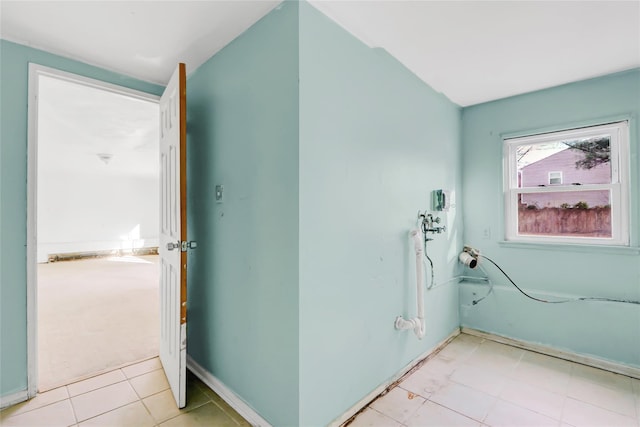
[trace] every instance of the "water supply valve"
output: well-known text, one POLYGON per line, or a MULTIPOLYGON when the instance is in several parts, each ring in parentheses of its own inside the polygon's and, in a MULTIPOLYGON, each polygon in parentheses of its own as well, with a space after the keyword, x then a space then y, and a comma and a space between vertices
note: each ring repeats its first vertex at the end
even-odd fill
POLYGON ((423 233, 435 233, 440 234, 446 230, 446 226, 438 226, 433 224, 438 224, 442 221, 440 217, 435 217, 431 214, 421 214, 420 216, 422 219, 422 229, 423 233))

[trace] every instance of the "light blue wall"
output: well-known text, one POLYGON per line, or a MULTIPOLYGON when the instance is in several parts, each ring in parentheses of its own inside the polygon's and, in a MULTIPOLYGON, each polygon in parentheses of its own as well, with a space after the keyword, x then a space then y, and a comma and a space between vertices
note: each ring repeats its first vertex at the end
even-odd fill
MULTIPOLYGON (((306 3, 300 4, 300 426, 325 426, 395 374, 415 357, 432 348, 458 327, 458 288, 452 283, 426 293, 427 336, 420 342, 412 332, 394 330, 394 320, 397 315, 415 316, 415 258, 407 233, 415 224, 418 210, 428 209, 430 191, 439 188, 459 191, 460 171, 460 109, 417 78, 383 50, 370 49, 306 3)), ((452 277, 456 268, 455 258, 461 246, 460 206, 444 217, 449 231, 429 243, 429 252, 434 259, 436 280, 443 281, 452 277)))
MULTIPOLYGON (((640 187, 638 158, 639 144, 637 119, 640 113, 640 69, 566 85, 463 109, 463 164, 464 240, 498 262, 520 286, 544 298, 553 299, 558 293, 562 296, 591 296, 640 300, 640 257, 636 252, 610 251, 600 248, 574 248, 562 247, 555 250, 526 246, 514 247, 499 244, 503 237, 502 162, 502 145, 501 134, 522 133, 539 130, 553 130, 597 123, 610 118, 631 117, 631 220, 632 244, 637 246, 640 218, 638 203, 640 187), (482 238, 485 228, 491 229, 491 238, 482 238)), ((472 307, 473 292, 480 296, 485 293, 486 287, 468 284, 461 286, 461 321, 464 326, 640 367, 640 307, 636 305, 586 302, 552 305, 534 302, 517 293, 495 269, 486 266, 497 286, 491 297, 472 307)))
POLYGON ((188 235, 199 244, 189 257, 188 320, 188 354, 242 398, 262 416, 275 426, 295 426, 298 420, 298 52, 298 7, 296 2, 288 2, 261 20, 208 61, 189 77, 187 86, 188 134, 188 235), (225 186, 223 203, 215 203, 214 192, 216 183, 225 186))
POLYGON ((0 39, 0 80, 1 100, 0 129, 0 173, 1 179, 0 232, 2 237, 0 241, 1 252, 0 265, 0 395, 5 396, 25 390, 27 386, 26 284, 27 137, 28 62, 31 62, 153 94, 161 94, 162 87, 130 78, 92 66, 0 39))

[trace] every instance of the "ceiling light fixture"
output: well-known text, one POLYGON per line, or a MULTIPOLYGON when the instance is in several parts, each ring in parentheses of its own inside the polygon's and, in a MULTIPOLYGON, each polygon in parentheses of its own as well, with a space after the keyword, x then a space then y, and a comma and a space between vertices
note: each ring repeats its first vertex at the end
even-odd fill
POLYGON ((97 153, 97 156, 103 163, 108 164, 112 158, 113 156, 112 154, 108 153, 97 153))

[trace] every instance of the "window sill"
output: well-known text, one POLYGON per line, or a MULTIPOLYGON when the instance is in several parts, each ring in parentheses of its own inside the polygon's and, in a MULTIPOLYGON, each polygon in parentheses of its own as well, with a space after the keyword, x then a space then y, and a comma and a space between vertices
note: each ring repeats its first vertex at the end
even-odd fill
POLYGON ((597 245, 585 245, 561 243, 541 243, 510 241, 500 241, 498 243, 500 247, 510 248, 527 249, 551 251, 576 252, 587 253, 600 253, 626 255, 640 255, 640 247, 617 246, 597 245))

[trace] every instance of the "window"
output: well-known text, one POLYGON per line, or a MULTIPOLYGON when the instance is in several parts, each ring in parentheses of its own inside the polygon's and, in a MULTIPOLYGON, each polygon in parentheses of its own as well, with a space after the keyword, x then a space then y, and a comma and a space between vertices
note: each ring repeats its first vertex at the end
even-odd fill
POLYGON ((505 173, 505 238, 510 241, 618 245, 629 245, 629 154, 629 138, 628 123, 625 121, 603 125, 508 139, 504 139, 505 173))
POLYGON ((562 171, 554 171, 548 173, 548 183, 549 185, 553 185, 562 184, 562 171))

